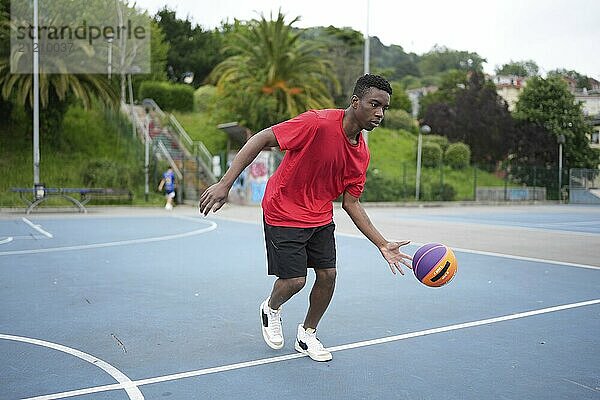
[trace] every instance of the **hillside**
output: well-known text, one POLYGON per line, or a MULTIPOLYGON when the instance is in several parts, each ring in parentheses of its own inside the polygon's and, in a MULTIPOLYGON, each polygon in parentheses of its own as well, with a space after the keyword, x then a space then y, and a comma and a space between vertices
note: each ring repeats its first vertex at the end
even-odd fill
MULTIPOLYGON (((144 181, 142 168, 144 157, 143 149, 137 139, 132 138, 131 127, 125 119, 111 111, 98 107, 87 111, 78 106, 73 106, 67 111, 58 143, 49 143, 48 135, 41 131, 40 136, 40 180, 48 187, 105 187, 126 188, 134 191, 134 204, 143 202, 144 181)), ((31 187, 33 183, 33 153, 31 120, 27 118, 22 109, 17 108, 13 113, 13 124, 0 126, 0 174, 3 178, 0 182, 0 207, 19 206, 23 205, 18 195, 9 191, 10 187, 31 187)), ((157 204, 163 201, 161 196, 151 190, 151 201, 157 204)))

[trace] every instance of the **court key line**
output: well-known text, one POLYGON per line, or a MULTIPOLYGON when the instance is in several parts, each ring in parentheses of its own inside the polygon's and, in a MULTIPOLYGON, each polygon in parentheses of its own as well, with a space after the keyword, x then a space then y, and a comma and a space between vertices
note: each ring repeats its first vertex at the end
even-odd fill
POLYGON ((31 227, 45 236, 49 238, 53 238, 53 235, 45 230, 41 228, 41 225, 35 224, 31 222, 31 221, 24 217, 22 217, 23 222, 30 226, 31 227))
POLYGON ((115 367, 104 361, 96 357, 76 349, 55 343, 37 339, 20 336, 9 335, 5 334, 0 334, 0 339, 22 342, 36 345, 57 350, 61 352, 66 353, 79 358, 92 364, 100 368, 106 372, 121 384, 126 385, 127 386, 122 388, 124 389, 131 400, 144 400, 144 396, 136 385, 133 385, 131 379, 115 367))
MULTIPOLYGON (((257 366, 306 357, 305 354, 295 353, 281 356, 256 360, 197 370, 161 376, 133 381, 129 383, 123 383, 99 386, 45 395, 29 398, 22 400, 51 400, 96 393, 130 388, 199 376, 257 366)), ((347 350, 397 341, 412 338, 486 325, 544 314, 593 305, 600 304, 600 299, 584 301, 512 314, 492 318, 446 326, 398 335, 353 343, 327 348, 332 352, 347 350)))
POLYGON ((202 223, 207 223, 211 226, 208 227, 182 233, 155 237, 109 242, 91 244, 38 249, 23 250, 19 250, 0 252, 0 256, 15 255, 33 254, 79 250, 92 249, 116 246, 122 246, 126 245, 147 243, 161 241, 177 239, 185 237, 197 235, 211 231, 217 228, 217 224, 211 221, 203 220, 196 218, 177 216, 173 216, 176 218, 189 220, 202 223))

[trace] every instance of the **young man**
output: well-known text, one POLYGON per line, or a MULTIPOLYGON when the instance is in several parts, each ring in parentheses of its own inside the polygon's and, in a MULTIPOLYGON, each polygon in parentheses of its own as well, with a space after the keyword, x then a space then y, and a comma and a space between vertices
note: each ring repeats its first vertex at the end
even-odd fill
POLYGON ((158 188, 159 191, 162 191, 164 186, 166 202, 165 207, 166 210, 173 210, 173 201, 175 197, 175 175, 173 169, 169 166, 167 170, 163 174, 162 180, 160 182, 158 188))
POLYGON ((277 276, 271 294, 260 306, 264 339, 271 348, 280 349, 284 344, 281 321, 281 306, 304 287, 308 268, 315 269, 316 279, 310 294, 310 305, 304 322, 298 326, 295 349, 318 361, 328 361, 333 358, 316 337, 316 329, 333 296, 336 277, 336 254, 333 217, 333 201, 343 194, 342 206, 360 231, 378 248, 394 274, 398 271, 403 274, 400 263, 410 268, 410 256, 401 252, 399 248, 410 241, 394 242, 387 241, 373 225, 359 201, 364 185, 370 156, 362 135, 362 130, 370 131, 380 124, 389 105, 392 90, 388 82, 380 76, 367 74, 357 79, 349 108, 330 110, 311 110, 292 119, 263 130, 250 138, 235 158, 230 168, 218 183, 208 188, 200 197, 199 210, 206 216, 211 209, 214 213, 221 208, 235 179, 265 146, 278 146, 286 152, 281 164, 268 182, 262 204, 269 275, 277 276))

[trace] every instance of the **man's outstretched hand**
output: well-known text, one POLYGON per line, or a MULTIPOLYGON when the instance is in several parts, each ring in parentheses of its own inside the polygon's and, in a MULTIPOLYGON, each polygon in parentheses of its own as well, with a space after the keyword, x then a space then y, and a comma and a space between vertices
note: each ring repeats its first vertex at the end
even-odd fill
POLYGON ((413 257, 400 251, 400 247, 406 245, 411 242, 408 240, 398 242, 388 242, 380 248, 381 253, 388 263, 392 272, 392 273, 396 274, 396 271, 400 272, 400 274, 405 275, 401 267, 401 264, 404 264, 407 268, 412 269, 411 261, 413 257))
POLYGON ((205 190, 200 197, 198 205, 199 211, 202 214, 207 215, 211 210, 214 212, 218 211, 227 201, 228 194, 230 188, 226 185, 221 182, 212 185, 205 190))

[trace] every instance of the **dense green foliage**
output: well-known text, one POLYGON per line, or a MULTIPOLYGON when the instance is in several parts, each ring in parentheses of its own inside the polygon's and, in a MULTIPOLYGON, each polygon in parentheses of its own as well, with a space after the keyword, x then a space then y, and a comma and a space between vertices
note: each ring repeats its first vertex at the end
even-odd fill
POLYGON ((149 98, 154 100, 163 110, 170 111, 192 111, 194 102, 194 92, 191 86, 180 84, 175 84, 167 82, 147 81, 141 82, 139 94, 141 99, 149 98))
POLYGON ((275 20, 268 20, 263 16, 258 20, 252 20, 246 24, 236 23, 231 34, 228 38, 224 50, 232 54, 214 68, 211 73, 210 78, 245 124, 253 130, 258 130, 296 115, 311 108, 333 107, 333 101, 324 80, 326 76, 335 81, 329 64, 317 55, 321 47, 313 42, 301 41, 299 33, 295 33, 292 26, 298 19, 286 22, 283 14, 279 13, 275 20))
MULTIPOLYGON (((515 135, 517 161, 524 162, 523 157, 527 157, 531 147, 538 147, 537 152, 548 147, 557 148, 557 138, 561 135, 565 137, 564 154, 564 161, 567 166, 582 168, 595 168, 600 161, 597 153, 590 148, 587 135, 591 133, 592 128, 586 121, 583 114, 581 104, 575 102, 575 98, 568 90, 565 81, 557 76, 552 76, 546 79, 535 77, 531 79, 521 95, 517 104, 515 115, 523 124, 528 124, 543 128, 546 138, 539 143, 531 141, 535 136, 522 135, 523 129, 515 135)), ((547 157, 535 160, 542 165, 552 164, 556 163, 557 157, 552 157, 555 153, 551 150, 546 152, 547 157)), ((524 128, 524 130, 536 128, 524 128)))
POLYGON ((470 149, 467 145, 463 143, 457 142, 449 145, 445 151, 444 156, 444 162, 452 168, 455 169, 463 169, 467 168, 470 164, 471 158, 471 153, 470 149))
POLYGON ((523 77, 537 76, 539 71, 539 67, 533 60, 519 61, 511 61, 510 62, 501 66, 496 68, 495 71, 497 75, 512 75, 516 76, 523 77))
POLYGON ((425 167, 437 167, 442 163, 443 152, 441 147, 438 143, 426 141, 422 143, 422 165, 425 167))
MULTIPOLYGON (((391 82, 394 92, 383 126, 368 136, 372 155, 366 199, 409 199, 414 192, 417 122, 411 115, 412 107, 405 90, 432 85, 440 89, 421 99, 419 121, 431 126, 435 135, 424 135, 422 189, 422 198, 428 200, 453 199, 473 199, 473 181, 498 183, 498 179, 474 169, 470 160, 492 172, 500 165, 512 167, 511 180, 529 184, 540 184, 537 167, 550 171, 557 163, 557 136, 565 135, 565 167, 597 167, 599 154, 591 150, 586 136, 590 131, 581 109, 560 78, 565 76, 575 81, 578 87, 589 87, 590 79, 574 71, 560 70, 550 72, 547 79, 536 77, 530 80, 513 115, 481 72, 485 59, 476 53, 437 46, 422 55, 407 53, 398 45, 384 46, 377 37, 371 37, 371 71, 387 77, 391 82)), ((347 107, 356 78, 363 72, 363 33, 350 28, 322 27, 299 29, 293 26, 298 19, 288 19, 282 14, 254 20, 223 23, 219 29, 207 31, 165 7, 151 18, 151 74, 133 76, 133 91, 136 102, 150 96, 164 109, 173 110, 192 138, 203 142, 211 153, 223 155, 228 146, 227 136, 215 126, 221 123, 238 122, 256 131, 311 108, 347 107), (195 75, 191 84, 179 84, 189 71, 195 75)), ((111 81, 104 75, 42 75, 41 111, 42 179, 57 185, 125 185, 140 190, 140 168, 139 149, 117 111, 118 93, 124 100, 127 87, 123 76, 114 75, 111 81)), ((10 74, 7 68, 10 54, 8 28, 9 0, 0 0, 0 171, 9 176, 4 185, 23 186, 31 185, 31 75, 10 74)), ((538 68, 534 61, 508 62, 498 69, 497 73, 535 76, 538 68)))

